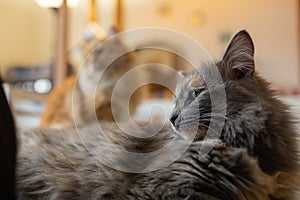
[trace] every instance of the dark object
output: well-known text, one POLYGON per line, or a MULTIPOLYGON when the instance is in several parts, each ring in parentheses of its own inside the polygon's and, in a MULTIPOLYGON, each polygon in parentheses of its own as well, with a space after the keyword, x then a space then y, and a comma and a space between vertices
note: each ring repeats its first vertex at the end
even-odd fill
POLYGON ((0 156, 1 160, 0 169, 0 200, 8 200, 16 199, 15 194, 15 177, 16 155, 16 136, 14 122, 12 116, 2 85, 2 80, 0 80, 0 107, 1 105, 0 114, 1 112, 0 119, 0 156))

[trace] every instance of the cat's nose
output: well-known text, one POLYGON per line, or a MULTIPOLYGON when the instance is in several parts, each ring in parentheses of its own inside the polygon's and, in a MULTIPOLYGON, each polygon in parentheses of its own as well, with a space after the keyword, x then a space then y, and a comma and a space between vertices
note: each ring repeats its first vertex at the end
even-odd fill
POLYGON ((169 121, 170 119, 170 121, 174 126, 175 124, 175 122, 178 117, 178 115, 179 114, 175 113, 171 115, 169 121))

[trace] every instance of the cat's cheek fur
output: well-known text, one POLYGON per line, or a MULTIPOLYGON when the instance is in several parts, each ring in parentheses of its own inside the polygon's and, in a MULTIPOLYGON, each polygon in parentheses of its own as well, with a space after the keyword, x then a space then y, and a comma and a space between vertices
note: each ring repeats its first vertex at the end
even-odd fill
POLYGON ((221 134, 222 139, 228 144, 237 147, 246 147, 250 153, 253 153, 255 144, 255 138, 259 138, 261 137, 267 140, 268 135, 265 135, 266 129, 265 125, 268 115, 268 114, 263 108, 261 104, 257 103, 253 103, 244 108, 237 112, 233 112, 228 114, 228 119, 225 124, 223 130, 221 134), (236 120, 230 120, 234 118, 236 120))

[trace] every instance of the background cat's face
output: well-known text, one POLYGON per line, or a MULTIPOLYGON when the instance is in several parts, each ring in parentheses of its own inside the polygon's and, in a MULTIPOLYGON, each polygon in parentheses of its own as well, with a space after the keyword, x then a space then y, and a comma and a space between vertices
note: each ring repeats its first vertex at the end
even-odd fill
MULTIPOLYGON (((223 80, 226 96, 219 96, 219 98, 226 98, 225 105, 215 105, 214 113, 211 112, 211 95, 218 96, 218 86, 213 73, 209 66, 204 67, 201 74, 197 71, 187 74, 183 74, 179 80, 175 94, 175 107, 170 117, 170 121, 178 132, 190 135, 197 134, 195 139, 202 139, 205 135, 209 126, 212 121, 216 122, 219 117, 225 120, 225 128, 230 129, 231 125, 242 129, 248 126, 254 129, 262 129, 264 126, 266 115, 263 109, 264 93, 269 93, 268 85, 261 84, 260 80, 254 73, 254 62, 253 58, 254 50, 253 43, 249 35, 246 31, 241 31, 235 35, 229 44, 224 56, 222 60, 216 64, 223 80), (226 116, 218 111, 218 107, 223 109, 226 105, 226 116), (210 84, 210 91, 208 91, 207 84, 210 84), (233 121, 238 124, 231 124, 233 121), (208 83, 203 80, 210 81, 208 83), (254 127, 251 123, 255 123, 254 127), (231 121, 232 118, 236 119, 231 121)), ((246 138, 252 141, 253 138, 246 138)), ((254 132, 258 130, 251 130, 254 132)))
POLYGON ((92 75, 96 73, 102 73, 105 71, 108 76, 113 76, 116 72, 121 70, 127 66, 133 59, 131 54, 129 53, 123 55, 126 51, 127 53, 127 48, 115 35, 115 38, 110 39, 100 43, 94 48, 89 56, 88 56, 86 61, 84 65, 88 70, 90 70, 92 75))
POLYGON ((118 32, 114 32, 110 34, 111 38, 107 38, 106 40, 100 41, 96 44, 94 44, 94 48, 91 49, 91 53, 87 56, 85 61, 81 69, 80 76, 80 81, 86 84, 87 82, 94 87, 97 86, 98 90, 109 88, 113 86, 120 77, 134 66, 135 60, 134 56, 132 52, 126 53, 128 51, 128 47, 124 44, 116 34, 118 32))

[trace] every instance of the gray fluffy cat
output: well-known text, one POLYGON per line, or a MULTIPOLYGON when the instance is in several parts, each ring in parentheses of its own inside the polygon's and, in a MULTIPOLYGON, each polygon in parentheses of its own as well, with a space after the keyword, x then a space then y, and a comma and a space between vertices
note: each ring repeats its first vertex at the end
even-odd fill
MULTIPOLYGON (((210 97, 203 83, 203 76, 208 76, 206 80, 214 82, 214 74, 206 67, 201 77, 197 71, 190 74, 178 85, 176 96, 176 106, 171 119, 176 131, 167 125, 156 135, 146 139, 136 138, 125 134, 113 124, 104 123, 100 132, 97 124, 89 124, 79 129, 55 130, 38 130, 20 135, 20 143, 17 172, 17 190, 19 199, 142 199, 206 199, 210 200, 282 199, 292 199, 297 186, 298 177, 298 153, 296 136, 290 115, 286 106, 276 99, 268 84, 254 73, 253 48, 253 43, 247 32, 241 31, 232 39, 222 60, 217 65, 224 82, 227 99, 227 115, 223 116, 211 112, 210 97), (125 164, 133 166, 140 161, 133 160, 122 153, 116 154, 109 144, 108 138, 121 149, 136 153, 149 152, 159 149, 173 141, 184 143, 189 142, 181 138, 179 134, 188 134, 192 132, 198 132, 195 140, 183 155, 174 162, 163 168, 148 173, 129 173, 118 171, 97 161, 94 156, 99 158, 108 157, 117 165, 125 164), (214 121, 216 117, 226 117, 225 124, 219 140, 204 138, 208 125, 214 121), (205 154, 203 149, 212 149, 205 154), (193 102, 199 102, 195 108, 193 102), (84 138, 79 138, 78 133, 84 138)), ((126 132, 144 134, 151 133, 158 124, 153 124, 147 128, 139 130, 128 125, 124 125, 126 132)), ((161 162, 157 157, 153 157, 143 163, 147 166, 161 162)))
POLYGON ((278 181, 287 187, 286 193, 291 194, 293 193, 291 188, 299 187, 299 183, 300 179, 299 174, 300 167, 299 162, 299 137, 295 127, 295 122, 289 111, 289 107, 280 101, 277 97, 275 92, 270 89, 270 84, 261 77, 255 72, 254 55, 254 47, 253 42, 249 34, 245 31, 241 31, 232 38, 222 60, 216 63, 222 79, 222 83, 225 89, 226 99, 226 115, 221 115, 220 112, 225 105, 215 105, 215 112, 212 112, 211 103, 211 95, 218 96, 219 86, 215 84, 216 74, 212 74, 210 68, 203 68, 201 75, 197 72, 189 74, 182 74, 184 78, 177 87, 175 101, 176 105, 170 119, 176 130, 184 133, 197 132, 195 140, 202 139, 206 134, 209 125, 213 122, 218 122, 218 119, 222 118, 226 121, 219 136, 221 140, 230 146, 247 149, 249 154, 256 158, 262 170, 268 174, 274 175, 278 176, 278 181), (208 92, 207 84, 213 85, 213 88, 208 92), (203 81, 208 79, 208 83, 203 81))

